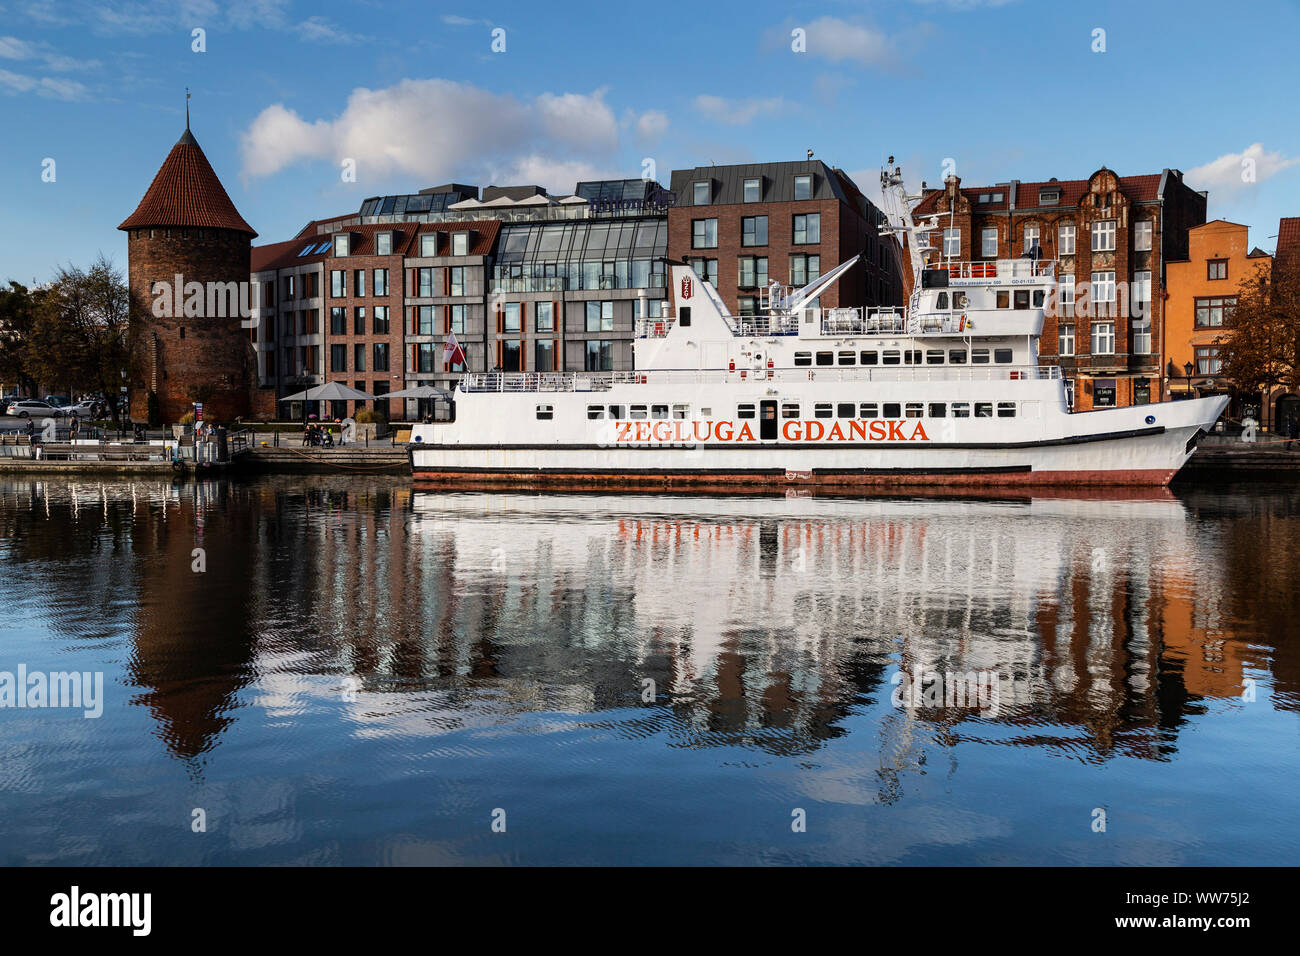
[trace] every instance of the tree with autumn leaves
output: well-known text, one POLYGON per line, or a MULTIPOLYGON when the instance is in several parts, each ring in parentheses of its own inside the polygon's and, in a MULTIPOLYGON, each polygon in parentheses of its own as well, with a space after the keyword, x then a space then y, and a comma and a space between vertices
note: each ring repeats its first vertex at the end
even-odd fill
POLYGON ((1237 303, 1224 320, 1224 333, 1216 342, 1224 376, 1243 392, 1260 391, 1267 406, 1271 390, 1278 386, 1294 389, 1300 386, 1300 265, 1274 268, 1271 278, 1248 276, 1238 286, 1237 303))

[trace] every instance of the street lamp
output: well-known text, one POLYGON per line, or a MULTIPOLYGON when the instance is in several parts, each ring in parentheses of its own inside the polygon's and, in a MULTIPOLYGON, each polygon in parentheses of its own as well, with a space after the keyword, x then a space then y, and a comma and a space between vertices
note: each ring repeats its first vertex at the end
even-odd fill
POLYGON ((1194 363, 1190 361, 1184 363, 1184 369, 1188 381, 1187 388, 1187 394, 1190 399, 1192 396, 1192 376, 1195 369, 1194 363))

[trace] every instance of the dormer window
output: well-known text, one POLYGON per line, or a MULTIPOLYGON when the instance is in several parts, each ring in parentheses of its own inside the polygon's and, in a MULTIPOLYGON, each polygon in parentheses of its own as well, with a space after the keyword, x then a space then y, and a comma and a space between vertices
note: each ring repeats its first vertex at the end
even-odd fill
POLYGON ((334 255, 337 257, 345 257, 349 255, 350 243, 350 235, 346 233, 340 233, 335 235, 334 240, 334 255))
POLYGON ((711 198, 710 182, 706 181, 697 181, 693 183, 693 205, 706 205, 710 204, 711 198))
POLYGON ((1059 189, 1040 189, 1039 194, 1039 205, 1054 205, 1059 204, 1061 197, 1061 193, 1059 189))
POLYGON ((425 257, 432 257, 437 255, 437 233, 427 233, 420 236, 420 256, 425 257))
POLYGON ((375 255, 392 255, 393 235, 391 232, 381 232, 376 234, 376 238, 375 255))
POLYGON ((469 253, 469 232, 458 232, 452 234, 451 253, 454 256, 467 256, 469 253))
POLYGON ((748 203, 755 203, 761 201, 761 179, 757 178, 744 179, 743 186, 743 202, 748 203))
POLYGON ((794 201, 810 200, 812 191, 812 179, 811 175, 799 175, 794 177, 794 201))

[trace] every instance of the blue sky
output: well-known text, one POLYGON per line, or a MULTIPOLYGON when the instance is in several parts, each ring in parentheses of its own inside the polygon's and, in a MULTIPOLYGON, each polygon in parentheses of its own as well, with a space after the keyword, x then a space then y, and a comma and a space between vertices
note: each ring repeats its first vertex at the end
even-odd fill
POLYGON ((131 212, 184 125, 185 86, 192 88, 193 130, 242 214, 267 242, 290 238, 308 219, 354 211, 366 197, 453 181, 477 184, 535 182, 568 193, 580 177, 639 177, 647 160, 666 185, 671 169, 701 164, 802 159, 806 149, 852 173, 869 195, 884 157, 894 153, 912 182, 938 183, 948 158, 966 183, 1084 177, 1103 164, 1127 175, 1180 167, 1194 187, 1210 190, 1209 216, 1248 223, 1253 244, 1272 250, 1279 215, 1300 215, 1300 128, 1294 119, 1300 14, 1294 2, 1066 2, 1062 0, 895 0, 889 3, 698 3, 621 4, 294 2, 279 0, 157 2, 0 0, 0 210, 0 280, 46 281, 60 263, 86 264, 101 250, 125 268, 127 243, 115 226, 131 212), (345 159, 355 160, 356 182, 341 180, 345 159), (794 29, 804 30, 806 52, 791 50, 794 29), (41 181, 44 160, 54 159, 54 182, 41 181), (1254 181, 1243 181, 1242 159, 1253 161, 1254 181), (491 49, 497 28, 504 30, 504 52, 491 49), (205 52, 193 51, 198 28, 204 30, 205 52), (1098 29, 1104 30, 1105 52, 1093 52, 1098 29))

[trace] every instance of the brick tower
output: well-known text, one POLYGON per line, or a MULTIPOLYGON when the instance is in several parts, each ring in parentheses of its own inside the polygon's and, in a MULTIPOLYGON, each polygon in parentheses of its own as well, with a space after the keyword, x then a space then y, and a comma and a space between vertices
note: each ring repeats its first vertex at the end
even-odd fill
POLYGON ((187 128, 170 152, 135 211, 118 227, 128 235, 128 276, 132 302, 130 334, 133 363, 131 374, 131 418, 141 422, 149 417, 150 396, 156 396, 156 417, 164 423, 176 422, 202 400, 205 420, 228 422, 250 413, 256 388, 255 359, 247 330, 241 327, 238 302, 243 285, 249 282, 251 240, 257 235, 237 211, 190 130, 187 109, 187 128))

